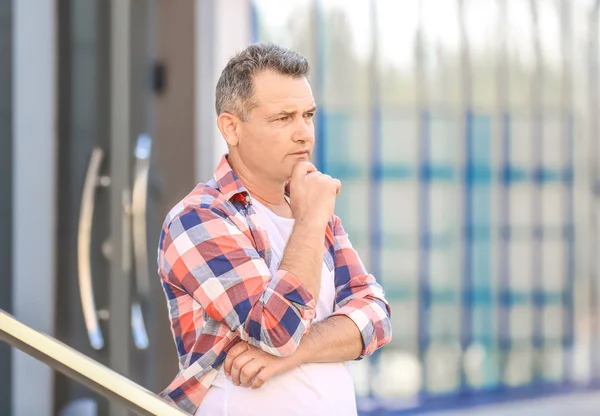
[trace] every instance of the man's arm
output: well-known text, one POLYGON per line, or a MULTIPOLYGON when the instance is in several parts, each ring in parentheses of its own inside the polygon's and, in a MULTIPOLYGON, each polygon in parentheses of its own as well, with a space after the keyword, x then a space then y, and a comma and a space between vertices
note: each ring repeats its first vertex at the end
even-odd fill
POLYGON ((233 383, 258 388, 275 375, 284 373, 302 364, 308 363, 341 362, 357 359, 370 354, 391 341, 391 312, 381 287, 372 276, 367 273, 342 226, 340 219, 334 216, 335 256, 336 310, 332 316, 321 322, 313 324, 310 330, 302 339, 299 346, 293 355, 282 359, 240 343, 230 350, 225 361, 225 373, 232 376, 233 383))
POLYGON ((318 300, 321 277, 321 270, 324 252, 324 245, 323 241, 324 229, 320 224, 316 224, 297 221, 294 227, 285 249, 279 269, 291 272, 301 280, 314 299, 315 305, 318 300))
POLYGON ((360 333, 362 344, 362 349, 359 358, 372 354, 376 350, 390 342, 392 337, 391 328, 391 309, 385 297, 383 289, 373 276, 367 272, 356 251, 352 246, 339 218, 335 215, 333 220, 335 241, 335 263, 336 309, 332 316, 346 316, 355 324, 360 333))
MULTIPOLYGON (((241 339, 276 356, 285 356, 294 353, 303 334, 307 332, 315 315, 315 301, 303 282, 296 273, 302 273, 306 279, 304 267, 308 262, 302 263, 295 257, 313 255, 318 248, 311 246, 310 241, 304 238, 294 238, 292 246, 286 253, 286 258, 291 259, 292 266, 285 270, 279 270, 274 277, 265 262, 255 249, 251 240, 218 208, 191 207, 171 221, 160 236, 159 271, 165 283, 179 289, 166 292, 176 297, 168 301, 176 308, 180 301, 175 293, 187 294, 200 304, 209 317, 216 321, 226 323, 232 331, 236 331, 241 339), (294 240, 300 243, 294 246, 294 240)), ((184 332, 193 316, 176 316, 181 333, 178 337, 184 343, 188 338, 184 332)))
POLYGON ((362 340, 360 332, 354 322, 346 316, 333 316, 325 320, 312 325, 309 332, 303 337, 297 350, 292 356, 298 365, 309 363, 322 363, 341 362, 354 360, 358 358, 362 351, 362 340))
POLYGON ((244 342, 240 342, 231 348, 225 360, 224 367, 225 374, 231 377, 234 384, 254 388, 258 388, 273 377, 287 372, 303 364, 312 363, 345 362, 358 358, 362 350, 361 336, 355 323, 345 316, 334 316, 313 325, 308 333, 302 339, 295 353, 286 357, 276 357, 265 352, 244 342))

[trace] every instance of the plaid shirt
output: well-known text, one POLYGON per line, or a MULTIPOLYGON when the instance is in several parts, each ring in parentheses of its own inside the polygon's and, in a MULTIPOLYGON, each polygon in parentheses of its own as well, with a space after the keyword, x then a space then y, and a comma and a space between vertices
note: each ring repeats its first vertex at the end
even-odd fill
MULTIPOLYGON (((229 349, 241 339, 276 356, 286 356, 294 353, 303 335, 307 333, 315 316, 316 303, 300 279, 289 271, 280 270, 273 276, 269 269, 271 250, 268 237, 257 219, 247 190, 231 169, 226 157, 223 157, 211 182, 198 186, 171 210, 167 216, 161 233, 158 251, 158 267, 170 314, 171 327, 179 357, 180 372, 161 396, 181 409, 193 414, 210 387, 229 349)), ((390 309, 382 288, 366 270, 352 246, 338 218, 334 216, 326 230, 324 262, 334 273, 336 292, 334 315, 346 315, 355 322, 361 333, 363 343, 362 358, 391 341, 390 309)))

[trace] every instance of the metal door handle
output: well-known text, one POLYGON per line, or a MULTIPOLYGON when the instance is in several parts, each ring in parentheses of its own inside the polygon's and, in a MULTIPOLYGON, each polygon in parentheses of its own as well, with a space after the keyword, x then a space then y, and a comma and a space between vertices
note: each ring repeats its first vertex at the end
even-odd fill
POLYGON ((132 304, 132 326, 135 344, 140 349, 146 349, 148 345, 148 337, 144 322, 143 306, 149 305, 150 295, 150 278, 148 264, 147 231, 146 233, 147 219, 148 181, 149 175, 152 139, 148 134, 143 134, 138 137, 135 150, 135 176, 132 193, 132 216, 133 240, 137 294, 137 301, 132 304))
POLYGON ((98 313, 96 309, 93 285, 91 262, 91 248, 96 188, 100 186, 105 187, 110 186, 110 178, 106 176, 101 177, 99 173, 104 156, 104 150, 95 147, 92 151, 87 170, 81 200, 77 242, 78 256, 78 274, 79 288, 85 324, 91 346, 97 350, 102 349, 105 344, 103 335, 99 323, 98 313))

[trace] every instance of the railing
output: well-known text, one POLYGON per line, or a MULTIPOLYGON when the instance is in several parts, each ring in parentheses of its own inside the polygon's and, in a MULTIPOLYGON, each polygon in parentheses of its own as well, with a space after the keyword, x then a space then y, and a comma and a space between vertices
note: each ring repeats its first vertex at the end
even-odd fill
POLYGON ((88 387, 111 401, 118 402, 125 406, 128 410, 140 415, 171 416, 185 416, 185 413, 167 403, 153 393, 121 375, 51 337, 34 330, 23 324, 7 313, 0 309, 0 339, 41 361, 60 372, 88 387))

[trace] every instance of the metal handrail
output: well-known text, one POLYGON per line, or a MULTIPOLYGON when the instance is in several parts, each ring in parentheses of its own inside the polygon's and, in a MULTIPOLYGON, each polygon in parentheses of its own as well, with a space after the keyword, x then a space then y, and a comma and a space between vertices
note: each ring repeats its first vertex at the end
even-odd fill
POLYGON ((112 401, 119 402, 129 409, 139 415, 160 416, 183 416, 187 414, 164 401, 155 394, 137 384, 132 381, 57 340, 45 334, 39 332, 25 325, 4 311, 0 309, 0 339, 41 361, 58 371, 79 382, 112 401))

